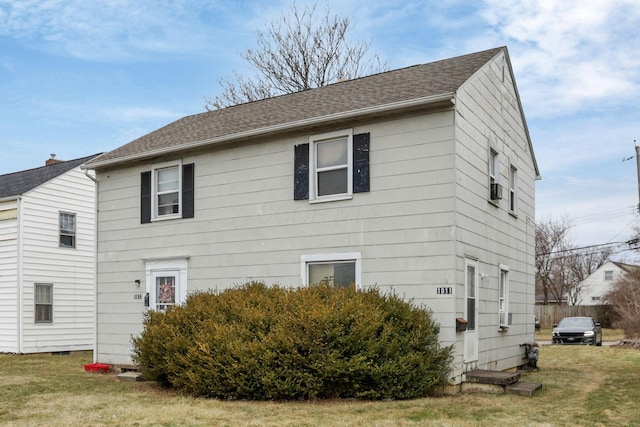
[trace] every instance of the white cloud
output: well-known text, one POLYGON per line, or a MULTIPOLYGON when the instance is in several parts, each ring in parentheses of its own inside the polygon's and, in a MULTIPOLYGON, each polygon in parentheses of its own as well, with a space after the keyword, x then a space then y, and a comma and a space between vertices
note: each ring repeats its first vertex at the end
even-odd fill
POLYGON ((531 108, 526 109, 529 116, 557 116, 583 110, 594 99, 606 103, 615 97, 618 104, 621 99, 634 100, 640 91, 640 60, 635 53, 640 43, 640 2, 620 0, 603 1, 597 0, 572 0, 505 2, 497 0, 486 0, 486 6, 482 14, 492 28, 491 37, 509 45, 515 71, 525 100, 530 101, 531 108))
POLYGON ((217 3, 197 4, 175 1, 159 2, 151 0, 120 0, 98 1, 72 0, 0 0, 0 35, 15 38, 38 49, 46 49, 58 54, 99 61, 116 60, 127 60, 149 53, 166 53, 181 54, 211 48, 210 41, 217 30, 215 22, 217 3))

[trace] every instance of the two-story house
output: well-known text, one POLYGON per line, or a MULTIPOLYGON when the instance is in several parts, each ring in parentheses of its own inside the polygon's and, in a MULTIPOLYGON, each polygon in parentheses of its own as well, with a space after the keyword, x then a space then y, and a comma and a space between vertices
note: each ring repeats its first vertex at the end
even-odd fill
POLYGON ((94 344, 95 304, 95 269, 96 251, 95 182, 79 167, 97 155, 66 161, 58 161, 51 156, 45 166, 0 176, 0 352, 15 353, 57 352, 93 349, 94 344))
POLYGON ((98 186, 98 269, 96 362, 115 364, 131 364, 131 338, 141 333, 143 313, 149 308, 159 310, 181 303, 189 292, 206 289, 222 289, 253 280, 300 287, 328 279, 337 286, 353 283, 360 288, 375 286, 431 309, 440 325, 441 344, 456 346, 452 383, 461 383, 464 372, 477 368, 503 370, 524 364, 522 343, 534 341, 534 185, 539 173, 506 47, 386 72, 310 90, 184 117, 106 154, 85 166, 96 171, 98 186))

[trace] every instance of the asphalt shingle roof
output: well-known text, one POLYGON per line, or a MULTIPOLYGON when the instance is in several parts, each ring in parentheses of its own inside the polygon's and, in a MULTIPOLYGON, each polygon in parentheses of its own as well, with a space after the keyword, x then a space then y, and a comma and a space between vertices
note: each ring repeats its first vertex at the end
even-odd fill
POLYGON ((22 195, 36 187, 76 167, 85 163, 99 154, 96 154, 86 157, 62 162, 47 166, 1 175, 0 176, 0 199, 6 197, 22 195))
POLYGON ((214 139, 221 139, 246 132, 310 120, 373 107, 453 93, 481 67, 488 61, 506 48, 500 47, 484 51, 346 81, 315 89, 294 93, 184 117, 101 156, 86 166, 91 168, 93 163, 99 166, 144 157, 146 153, 177 149, 189 144, 214 139))

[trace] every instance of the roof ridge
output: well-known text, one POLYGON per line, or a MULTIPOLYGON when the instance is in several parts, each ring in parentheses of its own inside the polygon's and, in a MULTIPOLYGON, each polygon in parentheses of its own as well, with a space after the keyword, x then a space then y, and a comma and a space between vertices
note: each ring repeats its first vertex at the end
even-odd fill
POLYGON ((103 151, 92 155, 74 159, 68 160, 63 160, 51 165, 45 165, 36 167, 8 173, 0 175, 0 177, 5 177, 11 175, 19 174, 27 172, 34 171, 40 169, 49 168, 56 165, 65 163, 74 162, 80 160, 88 160, 103 154, 103 151))
POLYGON ((0 198, 21 195, 75 168, 100 155, 100 153, 96 154, 53 164, 2 175, 0 175, 0 198))
POLYGON ((219 111, 231 109, 236 107, 240 107, 255 103, 259 103, 265 101, 290 96, 297 95, 308 92, 320 90, 330 87, 334 87, 338 85, 342 85, 387 74, 397 73, 411 69, 427 66, 431 66, 439 63, 457 60, 466 57, 475 56, 493 51, 497 52, 507 47, 501 46, 481 51, 464 54, 453 57, 440 59, 433 61, 410 65, 394 69, 381 71, 376 73, 360 76, 345 80, 334 82, 323 86, 311 88, 295 92, 278 94, 270 97, 253 100, 218 109, 191 114, 183 117, 188 117, 201 115, 205 115, 219 111))

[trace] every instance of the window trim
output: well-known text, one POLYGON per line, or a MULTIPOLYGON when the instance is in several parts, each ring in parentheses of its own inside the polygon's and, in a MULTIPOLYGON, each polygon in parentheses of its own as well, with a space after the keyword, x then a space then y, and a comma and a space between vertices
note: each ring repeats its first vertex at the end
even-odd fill
POLYGON ((343 262, 354 261, 355 263, 355 270, 356 290, 361 288, 361 252, 353 252, 351 253, 338 253, 316 254, 301 255, 301 282, 303 286, 309 286, 309 274, 308 265, 315 263, 343 262))
POLYGON ((613 281, 614 277, 614 271, 612 270, 605 270, 604 273, 604 281, 613 281))
POLYGON ((59 211, 58 219, 59 229, 59 247, 64 248, 71 248, 75 249, 77 241, 77 214, 73 212, 63 211, 59 211), (73 217, 73 230, 63 230, 62 225, 62 219, 63 215, 67 215, 73 217), (68 236, 72 238, 72 245, 67 245, 62 243, 62 236, 68 236))
POLYGON ((53 309, 54 303, 53 288, 54 288, 52 283, 34 283, 34 324, 53 324, 53 309), (37 291, 38 287, 46 287, 50 289, 50 294, 51 298, 50 302, 38 302, 37 297, 38 293, 37 291), (49 307, 49 320, 38 320, 38 306, 45 306, 49 307))
POLYGON ((510 286, 509 281, 509 272, 510 270, 508 266, 500 264, 499 268, 498 285, 498 323, 500 328, 509 328, 509 290, 510 286))
POLYGON ((353 195, 353 129, 347 129, 343 130, 335 131, 309 136, 309 203, 316 203, 352 199, 353 195), (347 158, 346 168, 347 172, 347 192, 322 196, 317 195, 318 191, 318 170, 316 162, 317 153, 317 144, 337 139, 346 138, 347 158))
POLYGON ((151 222, 181 218, 183 209, 182 205, 183 193, 182 183, 183 177, 183 170, 182 159, 174 161, 171 161, 153 165, 151 171, 151 222), (157 175, 161 169, 177 168, 178 184, 177 192, 178 194, 178 212, 164 215, 159 215, 158 210, 158 198, 159 194, 157 186, 158 186, 158 182, 157 175))

